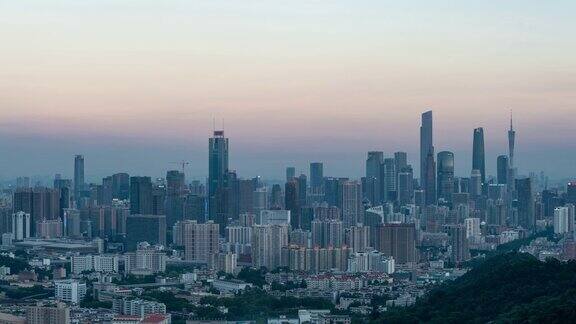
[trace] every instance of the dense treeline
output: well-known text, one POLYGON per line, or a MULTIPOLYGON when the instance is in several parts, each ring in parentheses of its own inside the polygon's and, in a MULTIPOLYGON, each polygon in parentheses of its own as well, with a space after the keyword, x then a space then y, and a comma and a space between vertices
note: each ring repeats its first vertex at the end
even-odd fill
POLYGON ((436 323, 455 323, 470 322, 474 323, 499 322, 538 322, 559 323, 572 321, 576 316, 576 261, 564 263, 554 260, 541 262, 530 255, 513 252, 492 256, 459 279, 442 285, 434 289, 414 306, 404 309, 394 309, 384 314, 372 318, 374 322, 399 323, 423 322, 436 323))

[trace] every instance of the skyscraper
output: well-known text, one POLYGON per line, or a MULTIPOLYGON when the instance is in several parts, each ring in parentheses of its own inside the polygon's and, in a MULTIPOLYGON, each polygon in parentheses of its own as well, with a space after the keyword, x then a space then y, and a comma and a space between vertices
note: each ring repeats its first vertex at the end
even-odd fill
POLYGON ((210 220, 206 223, 198 223, 195 221, 188 220, 181 223, 182 228, 183 242, 185 249, 185 259, 189 261, 202 262, 208 262, 211 256, 218 253, 219 230, 219 226, 210 220))
POLYGON ((510 127, 508 132, 508 136, 509 156, 509 162, 510 168, 514 168, 514 158, 515 140, 515 136, 516 132, 513 128, 513 124, 512 113, 511 111, 510 120, 510 127))
POLYGON ((532 182, 532 178, 526 178, 522 179, 515 179, 515 185, 517 193, 518 202, 517 206, 518 210, 518 225, 530 230, 534 229, 536 224, 535 213, 535 203, 532 182))
POLYGON ((413 193, 414 193, 413 182, 413 173, 412 169, 409 165, 401 171, 398 175, 397 179, 398 181, 397 185, 398 189, 398 198, 400 206, 403 206, 412 203, 413 193))
POLYGON ((112 197, 121 200, 125 200, 129 199, 130 189, 129 175, 126 173, 117 173, 112 175, 112 197))
POLYGON ((394 155, 395 166, 395 170, 396 176, 395 174, 396 187, 395 191, 396 191, 398 197, 399 193, 398 174, 401 172, 405 171, 405 170, 408 166, 407 157, 407 153, 405 152, 395 152, 394 155))
POLYGON ((344 182, 342 186, 342 219, 345 227, 347 228, 362 222, 363 214, 362 204, 361 197, 362 193, 361 188, 361 183, 358 181, 354 181, 350 180, 344 182))
POLYGON ((289 225, 254 225, 252 232, 251 248, 252 250, 252 263, 255 268, 265 267, 272 270, 282 265, 282 249, 288 246, 288 241, 289 225))
POLYGON ((297 179, 293 178, 285 183, 285 203, 284 203, 286 210, 289 210, 291 214, 291 221, 292 229, 300 228, 300 211, 299 186, 297 179))
POLYGON ((166 196, 165 209, 167 225, 168 227, 172 227, 176 222, 184 219, 184 205, 186 200, 185 183, 185 178, 184 173, 176 170, 167 171, 166 178, 166 196))
POLYGON ((434 158, 433 133, 433 115, 431 110, 426 112, 421 115, 420 140, 420 187, 425 190, 426 204, 436 204, 436 174, 434 158))
POLYGON ((130 210, 131 214, 152 214, 152 183, 150 177, 143 177, 135 176, 130 178, 130 210))
POLYGON ((403 224, 391 223, 378 226, 379 233, 377 243, 378 250, 388 256, 392 256, 398 264, 414 263, 417 259, 416 246, 416 229, 414 224, 403 224))
POLYGON ((512 192, 515 190, 515 185, 516 171, 514 161, 515 139, 516 132, 513 128, 512 112, 511 111, 510 120, 510 127, 508 133, 508 142, 509 152, 508 159, 509 167, 507 184, 508 182, 508 190, 512 192))
POLYGON ((374 205, 379 205, 381 202, 381 188, 380 190, 381 182, 381 174, 380 169, 382 164, 384 160, 383 152, 379 151, 369 151, 366 162, 366 175, 365 186, 366 198, 374 205))
POLYGON ((438 186, 438 198, 444 199, 445 201, 450 202, 452 201, 452 195, 454 191, 454 153, 447 151, 443 151, 438 154, 437 160, 438 162, 437 172, 438 172, 437 178, 438 186))
POLYGON ((504 155, 500 155, 497 159, 497 178, 498 184, 507 184, 508 182, 508 177, 509 167, 510 169, 509 163, 508 156, 504 155))
POLYGON ((425 197, 425 205, 435 205, 437 201, 436 184, 436 164, 434 158, 433 152, 430 152, 427 159, 426 166, 427 167, 425 181, 426 186, 424 191, 425 197))
POLYGON ((223 129, 218 131, 214 131, 213 136, 209 140, 209 175, 208 179, 209 205, 209 219, 213 220, 221 226, 225 226, 226 219, 224 210, 225 206, 224 197, 223 193, 218 192, 223 190, 225 179, 225 175, 229 169, 228 154, 229 156, 229 140, 224 135, 223 129))
POLYGON ((476 198, 481 195, 482 191, 482 186, 481 173, 478 169, 473 169, 471 172, 469 193, 471 197, 476 198))
POLYGON ((286 170, 286 180, 287 182, 291 180, 289 179, 295 178, 295 176, 296 172, 295 167, 287 167, 286 170))
POLYGON ((466 227, 463 225, 449 225, 445 227, 445 228, 448 235, 450 239, 449 241, 452 249, 451 261, 455 263, 459 263, 470 259, 470 256, 466 234, 466 227))
POLYGON ((321 191, 321 189, 323 185, 323 163, 319 162, 313 162, 311 163, 310 164, 310 186, 313 192, 321 191))
POLYGON ((76 155, 74 162, 74 198, 76 202, 77 207, 81 205, 81 194, 85 187, 84 161, 84 157, 81 155, 76 155))
POLYGON ((128 250, 135 250, 139 242, 147 242, 152 245, 157 244, 166 245, 166 219, 164 215, 141 215, 131 215, 126 218, 126 241, 128 250))
POLYGON ((381 179, 383 179, 382 183, 381 190, 383 194, 384 201, 396 201, 396 176, 397 174, 395 168, 395 162, 394 158, 385 158, 383 164, 381 165, 382 169, 381 168, 382 175, 381 179))
POLYGON ((483 185, 486 179, 485 168, 485 157, 484 136, 484 132, 482 127, 478 128, 474 129, 473 138, 473 154, 472 161, 473 159, 472 170, 479 170, 481 174, 481 180, 483 185))

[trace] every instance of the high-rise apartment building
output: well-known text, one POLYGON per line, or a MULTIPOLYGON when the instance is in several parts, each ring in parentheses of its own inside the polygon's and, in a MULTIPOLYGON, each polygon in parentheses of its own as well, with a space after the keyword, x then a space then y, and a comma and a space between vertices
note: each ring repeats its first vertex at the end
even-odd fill
POLYGON ((199 223, 193 220, 183 221, 182 226, 183 243, 185 250, 185 259, 190 261, 207 263, 210 259, 210 257, 218 253, 219 231, 219 225, 211 221, 204 223, 199 223))
POLYGON ((363 221, 362 195, 361 182, 353 180, 348 180, 350 181, 345 181, 342 185, 342 220, 345 228, 352 226, 363 221))
POLYGON ((394 223, 390 223, 388 224, 384 224, 378 227, 380 234, 378 237, 378 250, 388 256, 392 256, 397 264, 413 263, 417 261, 416 246, 416 229, 414 224, 394 223))

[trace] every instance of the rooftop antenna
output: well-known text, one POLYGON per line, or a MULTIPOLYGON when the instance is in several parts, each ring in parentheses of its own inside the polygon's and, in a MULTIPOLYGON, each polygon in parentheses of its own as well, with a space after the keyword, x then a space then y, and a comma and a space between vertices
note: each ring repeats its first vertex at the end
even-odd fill
POLYGON ((513 113, 511 108, 510 111, 510 130, 513 130, 513 113))
POLYGON ((215 117, 213 117, 213 134, 216 130, 215 125, 215 117))

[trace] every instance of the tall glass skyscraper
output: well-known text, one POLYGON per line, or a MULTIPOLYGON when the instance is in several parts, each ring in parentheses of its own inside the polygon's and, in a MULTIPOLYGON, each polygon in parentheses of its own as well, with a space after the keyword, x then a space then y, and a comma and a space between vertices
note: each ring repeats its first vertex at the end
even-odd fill
POLYGON ((220 208, 224 208, 224 203, 223 194, 219 194, 219 191, 223 190, 225 179, 225 175, 229 169, 229 140, 224 135, 223 129, 218 131, 214 131, 213 137, 209 138, 209 175, 208 179, 209 207, 209 219, 214 220, 222 226, 224 226, 225 219, 217 219, 218 211, 220 208))
POLYGON ((472 170, 479 170, 481 175, 481 180, 484 184, 486 180, 485 167, 485 159, 484 136, 484 132, 482 127, 474 129, 473 138, 473 161, 472 170))
POLYGON ((433 118, 432 111, 427 111, 421 115, 420 140, 420 187, 425 190, 426 204, 435 204, 436 200, 436 174, 434 158, 433 133, 433 118))
POLYGON ((76 155, 74 162, 74 199, 76 203, 76 207, 79 208, 81 200, 81 192, 85 189, 84 160, 83 155, 76 155))
POLYGON ((383 152, 379 151, 369 151, 367 156, 366 165, 366 174, 365 195, 368 200, 374 205, 378 205, 382 202, 381 185, 381 176, 380 169, 383 162, 384 158, 383 152))

